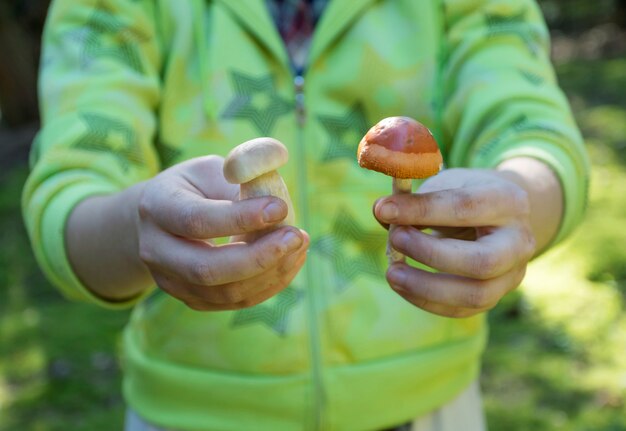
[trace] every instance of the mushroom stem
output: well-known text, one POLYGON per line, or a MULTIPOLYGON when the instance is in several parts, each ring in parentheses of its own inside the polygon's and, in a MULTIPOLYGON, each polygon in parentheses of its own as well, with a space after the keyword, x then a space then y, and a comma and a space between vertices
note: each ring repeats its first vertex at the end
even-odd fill
POLYGON ((277 227, 285 225, 295 225, 294 211, 287 187, 282 178, 277 171, 271 171, 240 185, 240 200, 249 198, 265 196, 274 196, 283 200, 287 205, 288 209, 288 213, 286 217, 277 227))
MULTIPOLYGON (((401 194, 408 194, 412 193, 412 179, 403 179, 394 177, 392 184, 392 190, 394 195, 401 194)), ((393 248, 390 241, 388 241, 386 254, 390 265, 394 263, 405 262, 405 256, 393 248)), ((392 231, 395 229, 396 225, 391 224, 389 228, 389 235, 391 236, 392 231)))
POLYGON ((393 178, 392 187, 393 194, 408 194, 412 193, 412 179, 397 178, 393 178))

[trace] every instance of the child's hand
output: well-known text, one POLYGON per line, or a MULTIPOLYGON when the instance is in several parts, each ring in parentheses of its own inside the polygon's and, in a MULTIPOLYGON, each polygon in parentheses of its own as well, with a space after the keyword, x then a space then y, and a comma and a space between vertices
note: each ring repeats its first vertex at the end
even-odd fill
POLYGON ((196 310, 230 310, 253 306, 269 298, 288 286, 305 261, 309 238, 305 232, 293 227, 282 227, 258 239, 253 243, 235 243, 219 246, 213 245, 209 239, 236 235, 268 228, 283 220, 287 214, 287 205, 278 198, 266 197, 237 201, 239 186, 228 184, 223 177, 222 170, 223 159, 212 156, 193 159, 170 168, 146 183, 139 200, 139 216, 137 224, 139 255, 160 288, 196 310))
POLYGON ((393 247, 406 255, 439 271, 433 274, 402 264, 392 264, 387 273, 387 279, 394 290, 411 303, 429 312, 448 317, 467 317, 493 308, 505 294, 519 285, 524 277, 527 264, 536 251, 535 242, 530 223, 530 208, 528 195, 522 187, 507 178, 504 173, 496 171, 463 169, 449 169, 427 180, 417 194, 397 195, 381 199, 375 203, 374 214, 381 223, 401 225, 390 233, 393 247), (434 235, 428 235, 419 229, 434 228, 434 235))

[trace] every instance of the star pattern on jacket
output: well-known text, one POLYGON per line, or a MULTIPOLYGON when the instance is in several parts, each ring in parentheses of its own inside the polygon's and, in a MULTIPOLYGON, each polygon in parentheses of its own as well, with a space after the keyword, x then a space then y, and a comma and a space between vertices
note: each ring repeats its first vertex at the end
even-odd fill
POLYGON ((487 157, 494 151, 499 148, 501 143, 511 141, 513 134, 517 136, 526 133, 533 133, 546 134, 556 136, 560 139, 567 138, 562 132, 550 124, 545 124, 536 119, 531 119, 525 114, 521 114, 512 120, 510 126, 495 137, 491 139, 478 149, 477 154, 478 157, 487 157))
POLYGON ((139 44, 146 42, 148 37, 125 23, 109 9, 104 0, 100 0, 87 21, 83 27, 73 34, 73 38, 82 43, 82 49, 80 53, 80 64, 82 68, 87 68, 95 59, 104 58, 109 58, 123 63, 138 73, 143 73, 143 68, 140 56, 139 44))
POLYGON ((93 113, 79 113, 79 116, 87 127, 87 129, 72 146, 83 150, 109 154, 116 158, 122 168, 126 173, 130 164, 141 165, 144 163, 144 158, 137 144, 137 138, 135 133, 130 126, 116 119, 93 113))
POLYGON ((180 150, 163 142, 160 138, 155 144, 155 148, 160 158, 163 167, 168 167, 173 165, 175 161, 179 158, 182 153, 180 150))
POLYGON ((512 35, 521 39, 528 49, 533 55, 537 55, 539 48, 538 48, 532 28, 527 25, 526 14, 526 9, 524 9, 515 14, 508 14, 486 13, 485 18, 488 36, 491 37, 502 35, 512 35))
POLYGON ((330 261, 335 273, 338 291, 343 291, 357 276, 365 274, 375 277, 382 277, 385 271, 380 259, 382 252, 386 246, 387 234, 378 229, 370 231, 363 228, 346 209, 340 209, 336 215, 330 232, 320 237, 312 243, 311 250, 319 254, 330 261))
POLYGON ((232 99, 220 116, 224 119, 241 119, 249 121, 262 136, 270 136, 277 119, 293 110, 293 104, 281 96, 276 89, 274 81, 271 75, 256 77, 232 70, 231 75, 234 92, 232 99))
POLYGON ((361 139, 368 129, 367 118, 362 104, 357 102, 342 115, 319 115, 318 119, 322 126, 326 132, 328 139, 326 146, 326 150, 322 157, 322 161, 327 162, 342 158, 347 158, 356 163, 356 154, 358 145, 361 139))
POLYGON ((254 324, 261 324, 265 325, 283 337, 287 333, 290 314, 293 309, 302 299, 304 295, 302 291, 297 289, 293 286, 289 286, 276 295, 275 297, 255 306, 235 311, 232 323, 232 327, 239 327, 254 324))
POLYGON ((540 86, 545 82, 545 78, 539 75, 524 69, 519 69, 519 72, 522 77, 533 86, 540 86))

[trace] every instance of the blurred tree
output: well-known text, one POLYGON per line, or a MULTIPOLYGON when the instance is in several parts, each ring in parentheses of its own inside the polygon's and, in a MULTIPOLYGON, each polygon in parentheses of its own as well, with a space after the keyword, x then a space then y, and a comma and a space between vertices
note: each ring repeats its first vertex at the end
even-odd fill
POLYGON ((582 0, 538 0, 552 29, 556 29, 567 33, 576 34, 584 31, 594 26, 602 24, 611 23, 618 24, 621 28, 626 28, 626 0, 598 0, 594 1, 582 0))
POLYGON ((616 0, 616 12, 615 16, 616 22, 622 29, 626 29, 626 0, 616 0))
POLYGON ((3 60, 0 64, 0 110, 2 114, 2 121, 10 127, 16 127, 38 121, 36 81, 41 33, 49 0, 3 0, 0 4, 0 56, 3 60))

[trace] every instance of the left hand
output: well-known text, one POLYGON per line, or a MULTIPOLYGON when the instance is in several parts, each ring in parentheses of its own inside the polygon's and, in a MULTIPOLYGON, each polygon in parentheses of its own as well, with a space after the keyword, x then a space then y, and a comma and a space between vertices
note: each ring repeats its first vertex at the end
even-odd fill
POLYGON ((450 317, 468 317, 493 308, 505 294, 517 287, 523 279, 529 261, 536 252, 536 242, 530 225, 530 208, 528 194, 521 186, 510 180, 504 172, 473 169, 448 169, 425 181, 417 193, 384 197, 375 203, 374 214, 380 223, 397 225, 390 233, 392 246, 409 257, 439 271, 435 273, 426 272, 403 263, 395 263, 387 270, 387 279, 391 287, 405 299, 422 309, 438 315, 450 317), (433 228, 433 235, 421 231, 427 228, 433 228))

